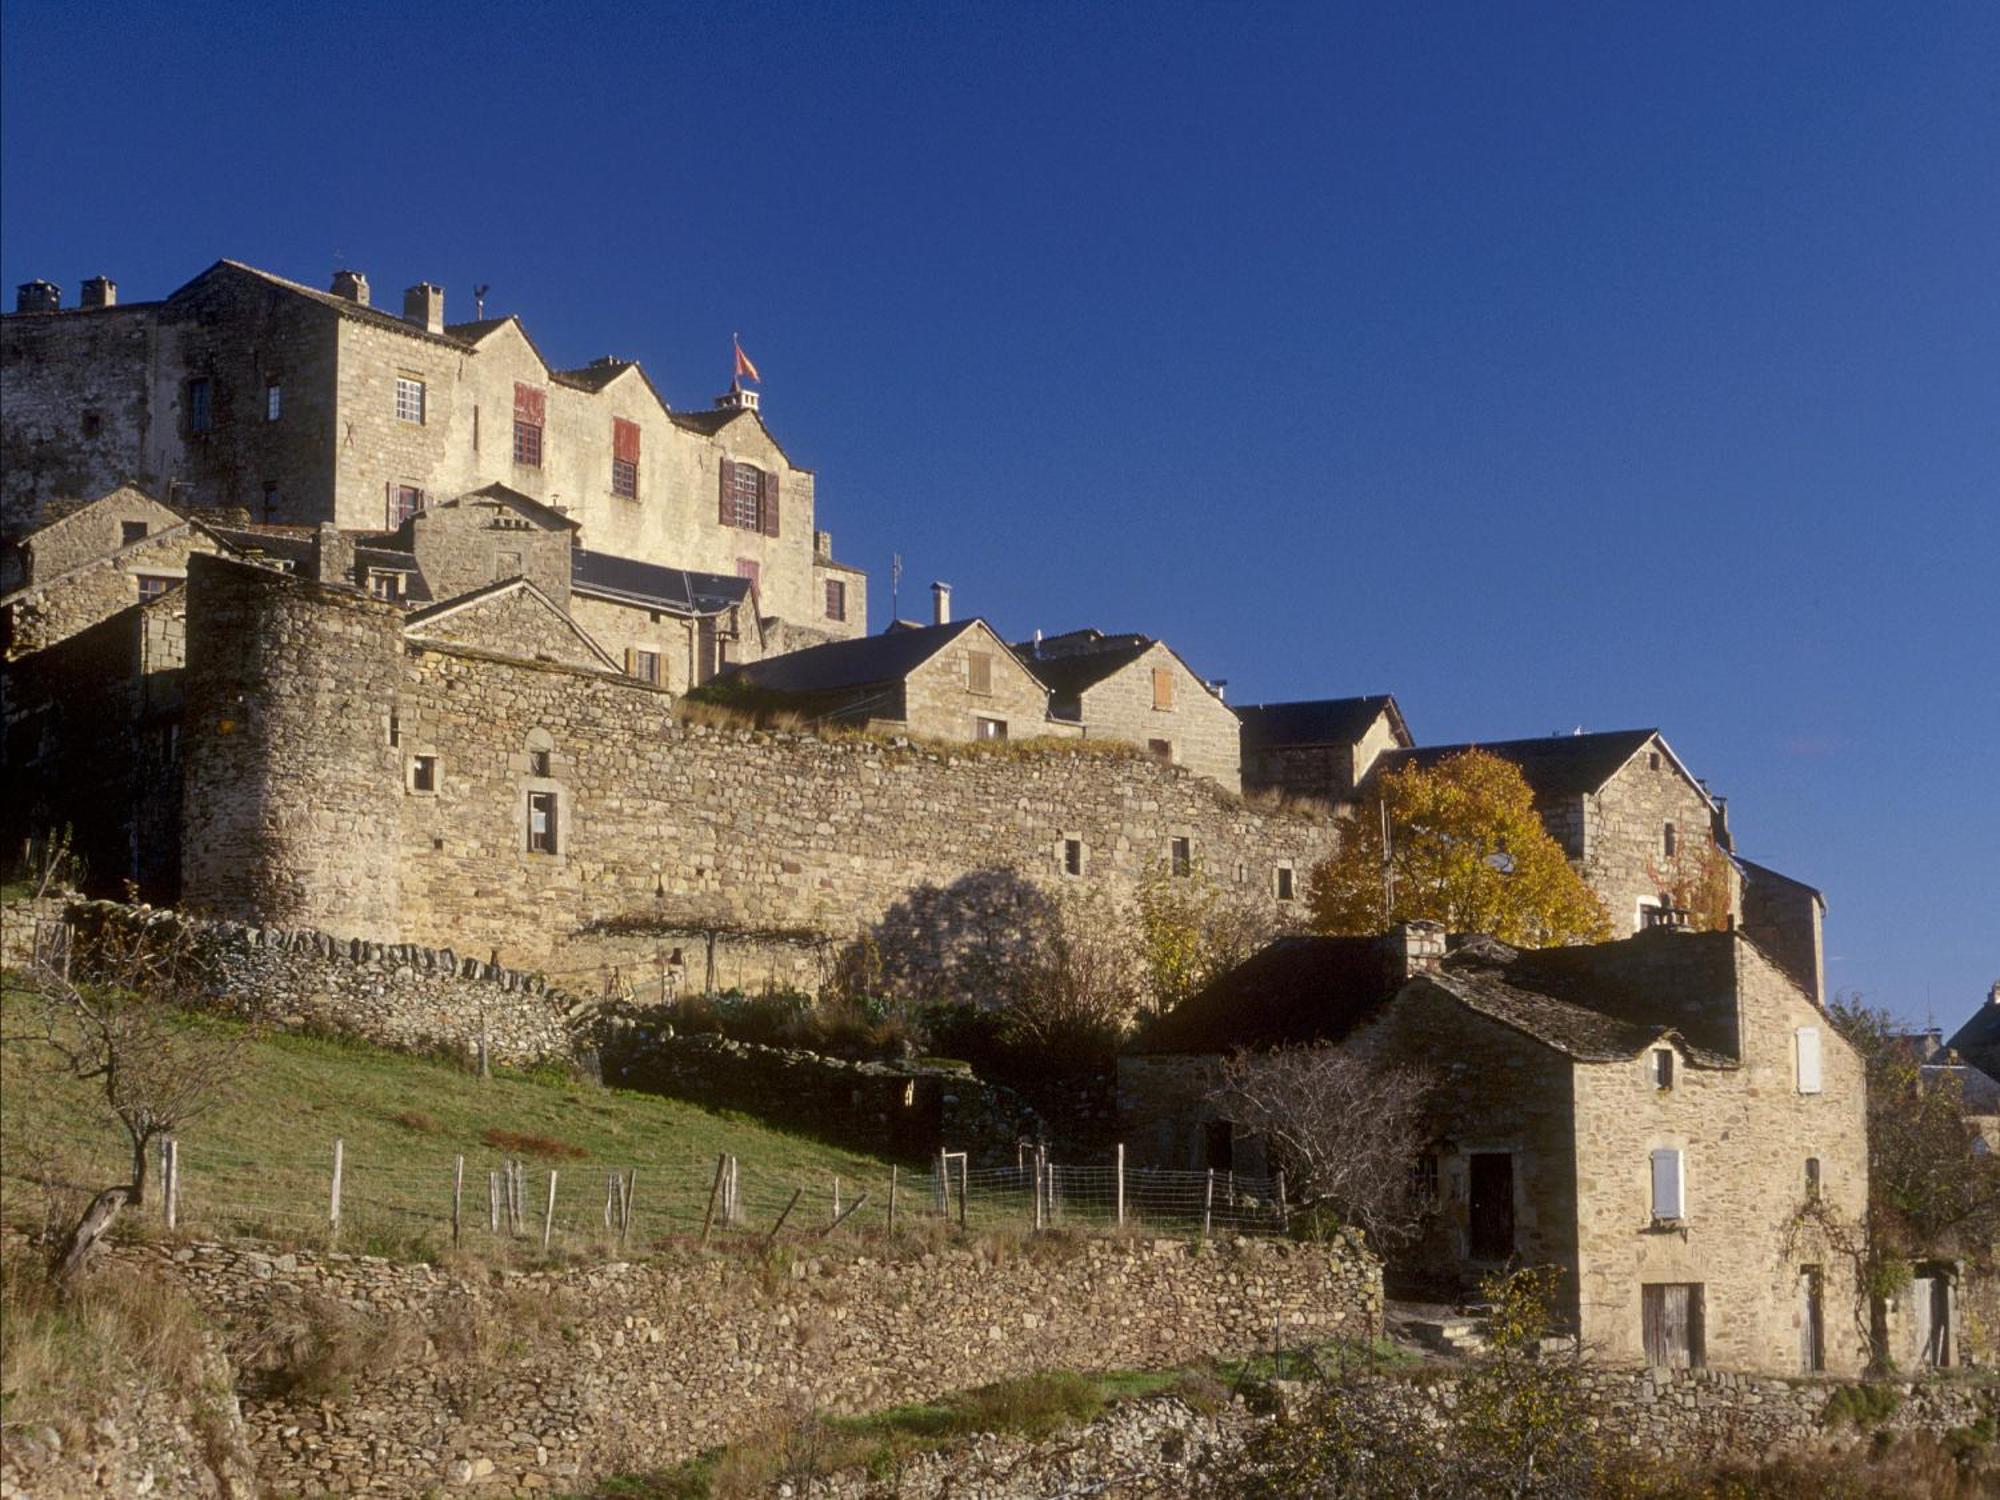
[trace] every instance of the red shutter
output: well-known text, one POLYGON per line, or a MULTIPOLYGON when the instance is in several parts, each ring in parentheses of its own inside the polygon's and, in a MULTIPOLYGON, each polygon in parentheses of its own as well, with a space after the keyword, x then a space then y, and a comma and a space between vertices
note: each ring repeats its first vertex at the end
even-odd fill
POLYGON ((636 423, 622 419, 613 419, 613 438, 614 460, 638 464, 640 456, 640 429, 636 423))
POLYGON ((776 538, 780 533, 779 474, 774 471, 760 471, 760 509, 763 534, 776 538))
POLYGON ((519 382, 515 383, 514 419, 539 427, 544 426, 545 402, 545 391, 519 382))
POLYGON ((734 463, 728 458, 723 456, 719 461, 719 520, 722 525, 729 526, 733 521, 732 504, 732 492, 734 463))

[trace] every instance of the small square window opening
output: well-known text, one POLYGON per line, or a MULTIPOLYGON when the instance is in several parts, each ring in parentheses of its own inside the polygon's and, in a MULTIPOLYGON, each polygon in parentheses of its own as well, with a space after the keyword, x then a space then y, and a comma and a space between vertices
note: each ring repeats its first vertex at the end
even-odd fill
POLYGON ((267 382, 265 393, 265 421, 270 422, 279 422, 282 412, 282 385, 275 381, 267 382))
POLYGON ((178 580, 162 576, 148 575, 139 575, 137 579, 138 597, 141 602, 147 602, 160 598, 176 585, 178 580))
POLYGON ((975 717, 975 738, 980 741, 1003 741, 1007 739, 1007 724, 1005 720, 985 717, 975 717))
POLYGON ((1292 902, 1295 898, 1295 881, 1294 870, 1288 866, 1278 866, 1276 872, 1276 891, 1277 899, 1282 902, 1292 902))
POLYGON ((634 649, 632 652, 632 663, 630 675, 644 682, 658 686, 661 681, 661 654, 655 650, 634 649))
POLYGON ((420 379, 408 376, 397 376, 395 384, 395 416, 400 421, 421 425, 425 422, 426 408, 426 384, 420 379))
POLYGON ((557 852, 558 825, 557 820, 557 795, 552 792, 530 792, 528 799, 528 816, 527 847, 530 852, 553 854, 557 852))
POLYGON ((846 621, 846 583, 842 580, 830 579, 825 581, 825 617, 830 620, 846 621))
POLYGON ((1657 1048, 1651 1053, 1650 1064, 1651 1079, 1656 1088, 1666 1090, 1673 1088, 1675 1080, 1675 1054, 1671 1048, 1657 1048))
POLYGON ((1078 838, 1065 838, 1063 842, 1063 872, 1070 877, 1081 876, 1083 868, 1083 842, 1078 838))
POLYGON ((529 758, 531 775, 545 779, 551 775, 551 764, 552 756, 550 750, 530 750, 529 758))
POLYGON ((129 546, 146 538, 148 534, 148 523, 144 521, 123 521, 121 525, 121 546, 129 546))
POLYGON ((1173 763, 1174 756, 1172 741, 1165 739, 1152 738, 1147 741, 1148 752, 1156 759, 1167 764, 1173 763))
POLYGON ((420 793, 434 793, 437 789, 437 757, 430 755, 416 755, 413 759, 411 785, 413 791, 420 793))
POLYGON ((1170 873, 1176 877, 1189 877, 1192 872, 1191 838, 1185 837, 1173 837, 1170 842, 1170 873))

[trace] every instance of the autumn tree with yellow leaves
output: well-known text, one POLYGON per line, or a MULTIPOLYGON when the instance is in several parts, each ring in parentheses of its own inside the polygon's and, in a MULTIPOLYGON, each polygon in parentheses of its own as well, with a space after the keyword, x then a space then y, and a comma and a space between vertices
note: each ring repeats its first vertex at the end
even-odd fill
POLYGON ((1449 931, 1486 933, 1517 946, 1535 947, 1608 940, 1611 928, 1602 904, 1570 864, 1535 812, 1531 790, 1516 765, 1474 747, 1429 766, 1412 765, 1377 777, 1374 794, 1344 831, 1339 851, 1312 870, 1306 894, 1314 928, 1330 934, 1369 934, 1412 919, 1437 921, 1449 931), (1389 833, 1386 865, 1383 844, 1385 806, 1389 833))

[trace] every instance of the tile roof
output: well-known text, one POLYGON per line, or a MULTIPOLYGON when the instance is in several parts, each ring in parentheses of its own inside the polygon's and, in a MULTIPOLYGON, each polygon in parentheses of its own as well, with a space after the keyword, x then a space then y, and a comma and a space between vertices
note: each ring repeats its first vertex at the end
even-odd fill
POLYGON ((813 694, 900 681, 960 635, 982 623, 975 617, 947 624, 893 630, 880 635, 827 643, 733 668, 725 675, 730 679, 775 692, 813 694))
POLYGON ((1517 765, 1539 801, 1596 792, 1636 753, 1659 732, 1654 728, 1622 731, 1552 736, 1508 741, 1472 742, 1387 751, 1376 761, 1372 776, 1413 765, 1431 768, 1450 757, 1471 749, 1481 749, 1517 765))
POLYGON ((745 578, 667 567, 579 548, 572 552, 572 590, 640 604, 678 614, 695 616, 715 614, 743 602, 751 593, 751 584, 745 578))
POLYGON ((1290 746, 1358 743, 1383 712, 1388 712, 1405 743, 1409 737, 1394 699, 1390 694, 1357 697, 1237 706, 1236 712, 1242 725, 1242 747, 1247 751, 1290 746))

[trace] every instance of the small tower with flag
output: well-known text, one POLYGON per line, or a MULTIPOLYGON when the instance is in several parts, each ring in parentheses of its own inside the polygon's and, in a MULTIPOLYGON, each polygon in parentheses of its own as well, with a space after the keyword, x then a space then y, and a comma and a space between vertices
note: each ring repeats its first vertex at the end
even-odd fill
POLYGON ((740 343, 740 336, 732 334, 733 370, 730 388, 716 399, 716 408, 724 410, 758 411, 760 394, 757 390, 746 389, 743 383, 746 379, 761 384, 761 374, 740 343))

